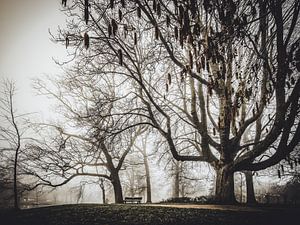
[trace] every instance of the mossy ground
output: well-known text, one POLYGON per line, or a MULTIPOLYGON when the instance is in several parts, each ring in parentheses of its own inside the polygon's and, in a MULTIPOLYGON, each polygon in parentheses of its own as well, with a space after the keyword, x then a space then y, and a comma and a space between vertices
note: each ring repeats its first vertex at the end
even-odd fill
POLYGON ((84 204, 78 205, 64 205, 45 207, 40 208, 26 209, 18 211, 10 210, 0 210, 0 224, 3 225, 97 225, 147 225, 189 224, 208 225, 285 225, 300 224, 300 210, 296 208, 284 209, 272 208, 256 211, 249 211, 205 209, 183 208, 156 207, 139 205, 106 205, 84 204))

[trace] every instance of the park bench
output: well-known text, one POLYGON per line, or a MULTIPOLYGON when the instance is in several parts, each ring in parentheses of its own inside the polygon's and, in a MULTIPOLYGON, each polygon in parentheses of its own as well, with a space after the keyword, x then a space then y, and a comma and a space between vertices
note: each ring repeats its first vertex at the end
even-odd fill
POLYGON ((137 202, 135 203, 140 204, 142 199, 142 197, 125 197, 124 203, 126 204, 127 203, 134 203, 137 202))

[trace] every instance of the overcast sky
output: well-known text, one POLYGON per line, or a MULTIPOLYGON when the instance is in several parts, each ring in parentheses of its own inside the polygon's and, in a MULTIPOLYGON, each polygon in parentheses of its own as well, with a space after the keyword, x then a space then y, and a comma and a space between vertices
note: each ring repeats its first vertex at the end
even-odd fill
POLYGON ((58 25, 63 25, 65 20, 64 14, 60 11, 61 0, 0 0, 0 78, 9 78, 15 80, 18 89, 17 98, 17 105, 18 111, 36 111, 40 112, 44 108, 48 106, 42 97, 35 97, 31 87, 31 79, 35 77, 41 77, 45 75, 54 75, 62 72, 54 62, 52 58, 56 58, 61 59, 65 57, 66 52, 64 47, 58 44, 52 43, 48 32, 49 28, 54 34, 57 29, 58 25))

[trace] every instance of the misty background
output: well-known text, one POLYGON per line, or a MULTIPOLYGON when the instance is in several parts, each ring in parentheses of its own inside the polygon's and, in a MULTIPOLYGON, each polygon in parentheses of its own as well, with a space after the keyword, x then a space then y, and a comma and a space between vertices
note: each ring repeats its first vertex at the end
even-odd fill
MULTIPOLYGON (((55 108, 50 100, 46 97, 37 95, 32 87, 32 80, 35 78, 41 78, 46 76, 53 77, 58 76, 63 73, 62 69, 55 63, 54 59, 62 61, 68 59, 68 53, 64 46, 54 43, 50 39, 49 30, 55 34, 58 26, 63 26, 65 21, 65 15, 60 11, 61 5, 60 1, 38 0, 0 0, 0 28, 1 32, 0 41, 0 79, 10 79, 16 81, 17 90, 15 108, 22 113, 33 113, 42 120, 56 119, 55 108)), ((153 201, 155 202, 172 197, 172 177, 165 171, 163 166, 158 166, 156 161, 152 160, 150 163, 153 201)), ((65 186, 57 189, 46 195, 50 198, 54 198, 59 202, 66 202, 73 203, 77 201, 78 190, 77 185, 82 181, 89 180, 84 178, 77 178, 65 186)), ((198 176, 200 187, 190 196, 197 196, 206 195, 211 192, 212 180, 214 176, 206 166, 200 166, 195 163, 195 172, 198 176)), ((84 193, 80 202, 101 202, 101 194, 100 189, 96 184, 85 185, 84 193)), ((255 180, 256 189, 260 185, 266 189, 273 184, 279 182, 279 179, 266 175, 255 180)), ((109 196, 114 193, 110 189, 109 196)), ((150 151, 154 151, 149 144, 150 151)), ((38 189, 35 195, 39 195, 38 189)), ((236 179, 241 179, 238 175, 236 179)))

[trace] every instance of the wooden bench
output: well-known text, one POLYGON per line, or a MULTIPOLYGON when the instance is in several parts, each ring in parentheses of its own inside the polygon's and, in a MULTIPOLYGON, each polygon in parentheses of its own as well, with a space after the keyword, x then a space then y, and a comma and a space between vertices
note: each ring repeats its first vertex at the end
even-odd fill
POLYGON ((124 203, 126 204, 127 203, 134 203, 137 202, 135 203, 140 204, 142 200, 142 197, 125 197, 124 203))

